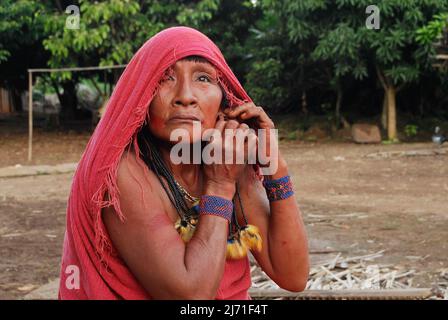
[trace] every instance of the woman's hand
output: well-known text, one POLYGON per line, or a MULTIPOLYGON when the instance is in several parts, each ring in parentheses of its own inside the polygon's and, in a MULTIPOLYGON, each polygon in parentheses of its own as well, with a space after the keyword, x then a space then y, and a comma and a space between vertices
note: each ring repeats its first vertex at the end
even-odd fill
POLYGON ((240 122, 247 123, 252 129, 257 130, 257 134, 259 139, 257 154, 257 164, 263 167, 270 167, 272 160, 278 161, 280 156, 278 149, 277 137, 275 136, 271 130, 275 129, 274 123, 260 106, 256 106, 253 102, 248 102, 231 109, 230 108, 223 110, 229 119, 236 119, 240 122), (264 135, 262 140, 260 134, 264 135), (260 128, 264 131, 259 131, 260 128))
POLYGON ((248 125, 234 120, 225 121, 223 116, 220 116, 215 126, 216 133, 221 135, 219 140, 212 136, 209 146, 215 151, 220 150, 221 154, 220 163, 204 164, 203 170, 204 176, 204 190, 205 194, 214 194, 231 200, 235 192, 235 184, 243 173, 248 154, 248 152, 255 152, 256 143, 251 144, 255 147, 250 148, 247 143, 248 139, 257 139, 253 134, 244 140, 244 144, 239 143, 235 136, 239 130, 241 134, 247 134, 249 130, 248 125), (243 163, 237 163, 237 155, 244 155, 243 163), (230 154, 232 158, 225 156, 230 154))
POLYGON ((238 106, 232 109, 228 108, 223 111, 230 119, 236 119, 240 122, 248 123, 251 128, 255 129, 274 129, 275 127, 273 122, 265 112, 261 106, 256 106, 253 102, 249 102, 238 106))

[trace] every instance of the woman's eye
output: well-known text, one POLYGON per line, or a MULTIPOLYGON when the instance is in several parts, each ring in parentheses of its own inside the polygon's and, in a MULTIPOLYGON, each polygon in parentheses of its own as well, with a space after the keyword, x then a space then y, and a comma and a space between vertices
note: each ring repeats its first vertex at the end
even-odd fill
POLYGON ((174 78, 170 75, 165 75, 163 79, 165 81, 174 80, 174 78))
POLYGON ((173 74, 172 70, 166 70, 162 78, 162 81, 170 81, 174 80, 173 74))
POLYGON ((209 77, 204 75, 200 75, 198 79, 202 82, 203 81, 207 82, 211 82, 209 77))

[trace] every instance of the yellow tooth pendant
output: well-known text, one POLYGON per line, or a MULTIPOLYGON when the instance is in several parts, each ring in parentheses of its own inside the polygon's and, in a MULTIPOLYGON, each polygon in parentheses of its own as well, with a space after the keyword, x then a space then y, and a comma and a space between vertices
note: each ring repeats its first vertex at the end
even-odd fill
POLYGON ((239 239, 233 238, 232 239, 228 239, 227 244, 226 258, 229 259, 239 259, 244 258, 247 254, 247 248, 239 239))
MULTIPOLYGON (((262 248, 262 239, 258 227, 249 224, 243 227, 242 227, 237 236, 227 240, 226 255, 226 259, 240 259, 246 257, 248 249, 260 252, 262 248)), ((194 234, 198 219, 194 217, 191 217, 186 220, 179 218, 175 224, 175 228, 181 237, 185 244, 190 241, 194 234)))
POLYGON ((242 243, 248 248, 260 252, 262 248, 262 238, 259 231, 258 227, 249 224, 241 228, 240 234, 240 238, 242 243))
POLYGON ((197 221, 197 219, 191 217, 189 221, 187 221, 180 218, 176 221, 175 226, 175 228, 181 237, 181 238, 186 244, 191 239, 194 233, 197 221))

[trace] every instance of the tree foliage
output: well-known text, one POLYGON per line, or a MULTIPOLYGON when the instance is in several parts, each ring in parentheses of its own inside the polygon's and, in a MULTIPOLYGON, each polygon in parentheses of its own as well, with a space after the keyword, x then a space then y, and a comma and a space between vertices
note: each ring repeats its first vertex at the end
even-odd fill
MULTIPOLYGON (((222 50, 230 65, 255 101, 273 112, 327 112, 323 105, 333 105, 338 120, 340 114, 352 113, 360 103, 378 114, 381 109, 381 95, 384 95, 384 107, 397 105, 400 111, 403 101, 415 101, 415 88, 419 88, 421 98, 437 102, 431 109, 440 109, 443 102, 443 91, 434 87, 446 88, 446 81, 432 66, 434 51, 432 43, 438 39, 447 23, 448 1, 432 0, 385 0, 375 1, 380 13, 380 29, 368 29, 366 25, 368 0, 180 0, 138 0, 64 1, 2 0, 0 7, 0 83, 24 89, 26 85, 26 69, 32 67, 62 67, 125 64, 146 40, 164 28, 176 25, 186 25, 199 29, 211 38, 222 50), (80 7, 80 29, 65 28, 68 15, 64 9, 71 3, 80 7)), ((84 78, 104 79, 97 75, 63 73, 52 76, 54 81, 70 89, 84 78)), ((425 110, 424 101, 413 109, 425 110)))

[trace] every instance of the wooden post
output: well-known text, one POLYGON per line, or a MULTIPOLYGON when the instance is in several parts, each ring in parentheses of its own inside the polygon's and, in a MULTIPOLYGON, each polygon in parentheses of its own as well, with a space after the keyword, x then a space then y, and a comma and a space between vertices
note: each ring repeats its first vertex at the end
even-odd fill
POLYGON ((29 105, 29 128, 28 151, 28 162, 32 162, 32 149, 33 127, 33 99, 32 95, 33 89, 33 82, 32 84, 33 77, 33 73, 48 73, 68 71, 92 71, 96 70, 119 69, 124 69, 128 65, 115 65, 111 66, 107 66, 87 67, 62 68, 52 69, 28 69, 28 80, 29 82, 28 87, 29 97, 28 101, 29 105))
POLYGON ((395 86, 392 84, 387 87, 386 95, 387 94, 387 119, 388 127, 387 125, 388 139, 392 140, 396 139, 396 90, 395 86))
POLYGON ((28 150, 28 161, 31 162, 32 160, 32 146, 33 126, 33 109, 32 111, 33 105, 33 99, 32 95, 33 91, 32 76, 32 71, 28 71, 28 79, 29 83, 28 87, 29 93, 28 105, 29 113, 29 129, 28 150))

